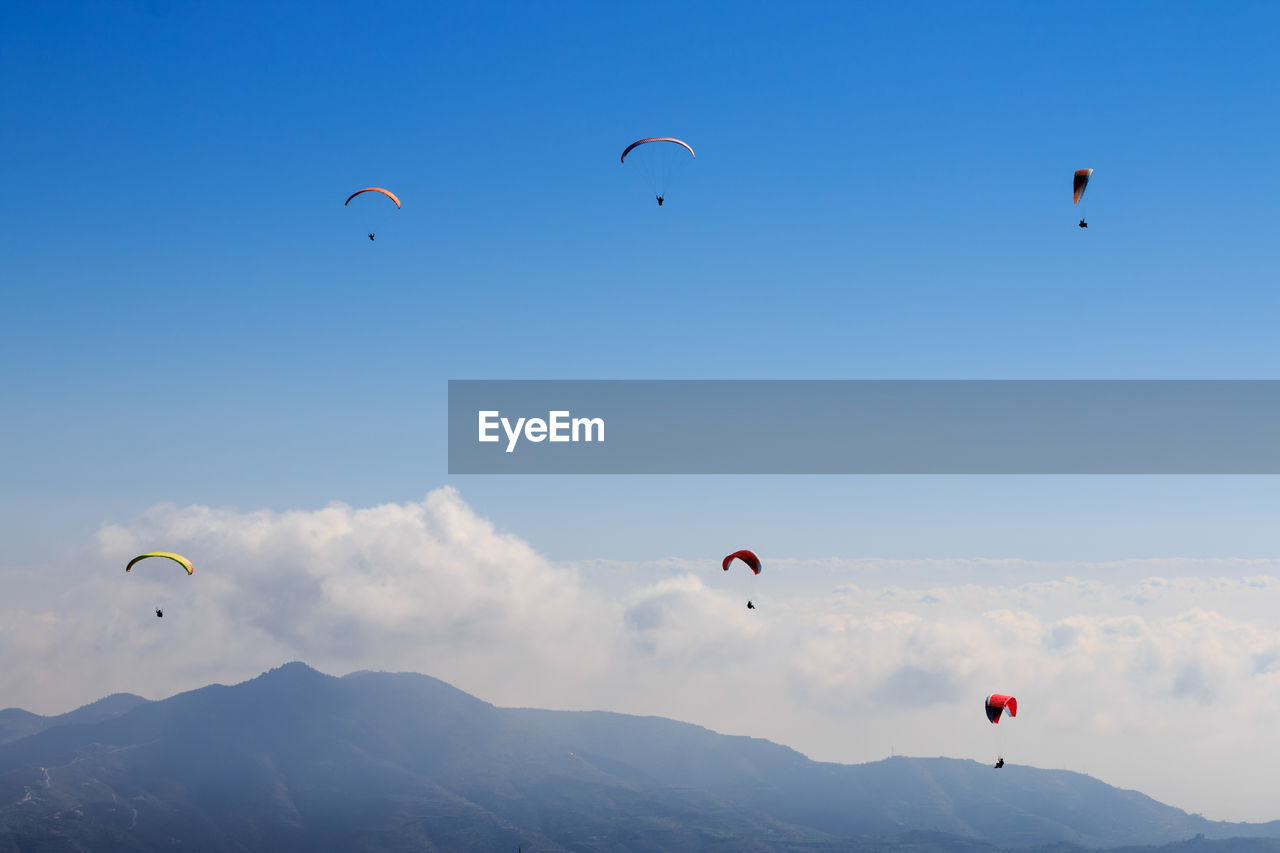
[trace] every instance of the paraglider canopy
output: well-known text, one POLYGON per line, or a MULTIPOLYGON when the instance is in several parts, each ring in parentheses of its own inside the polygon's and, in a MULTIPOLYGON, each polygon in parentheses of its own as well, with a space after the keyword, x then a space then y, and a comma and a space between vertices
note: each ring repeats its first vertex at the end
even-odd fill
POLYGON ((1003 711, 1007 710, 1010 717, 1017 717, 1017 702, 1015 697, 1001 694, 990 694, 985 701, 985 711, 990 723, 997 724, 1003 711))
POLYGON ((751 550, 740 550, 726 556, 723 560, 722 565, 723 571, 728 571, 731 563, 735 558, 740 560, 748 566, 752 570, 754 574, 759 575, 762 570, 762 565, 758 557, 751 550))
POLYGON ((188 559, 178 554, 167 552, 149 552, 140 555, 130 560, 126 567, 126 572, 129 572, 135 564, 142 560, 149 558, 165 558, 174 561, 183 567, 189 576, 193 574, 193 565, 188 559))
POLYGON ((1089 182, 1091 176, 1094 170, 1090 168, 1076 170, 1074 174, 1073 185, 1073 204, 1078 204, 1083 196, 1089 182))
POLYGON ((690 155, 696 158, 696 154, 690 145, 682 140, 671 137, 651 137, 638 140, 632 143, 625 148, 621 155, 620 162, 625 163, 627 155, 634 149, 642 145, 650 143, 663 142, 672 143, 681 146, 689 151, 690 155))
POLYGON ((401 207, 401 203, 397 197, 391 192, 385 189, 378 187, 368 187, 351 194, 344 203, 345 207, 352 199, 361 194, 368 192, 375 192, 383 194, 392 200, 399 210, 401 207))

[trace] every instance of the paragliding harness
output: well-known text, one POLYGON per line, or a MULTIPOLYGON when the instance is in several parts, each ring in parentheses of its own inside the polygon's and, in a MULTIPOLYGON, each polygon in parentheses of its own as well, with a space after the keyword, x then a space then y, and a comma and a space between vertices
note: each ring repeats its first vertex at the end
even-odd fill
POLYGON ((994 769, 999 769, 1003 768, 1005 762, 1003 758, 999 757, 997 762, 994 766, 994 769))
POLYGON ((1088 226, 1087 222, 1082 218, 1078 224, 1078 227, 1083 228, 1087 228, 1088 226))
POLYGON ((163 612, 161 609, 157 608, 155 611, 156 616, 159 618, 163 618, 163 612))
POLYGON ((754 605, 750 599, 747 603, 747 609, 752 610, 756 609, 754 605))
POLYGON ((367 238, 371 241, 374 241, 375 237, 374 233, 369 233, 367 238))
POLYGON ((662 206, 664 202, 664 196, 660 195, 655 196, 655 197, 659 206, 662 206))

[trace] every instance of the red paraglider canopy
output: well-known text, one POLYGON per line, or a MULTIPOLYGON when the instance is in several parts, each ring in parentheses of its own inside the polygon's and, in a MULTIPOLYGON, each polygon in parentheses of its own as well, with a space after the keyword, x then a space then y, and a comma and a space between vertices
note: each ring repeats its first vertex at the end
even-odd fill
POLYGON ((1015 697, 1001 694, 990 694, 985 701, 985 712, 990 722, 994 724, 998 723, 1003 711, 1007 710, 1010 717, 1017 717, 1017 701, 1015 697))
POLYGON ((736 558, 748 565, 756 575, 760 574, 762 570, 762 566, 760 561, 756 554, 749 550, 739 550, 725 557, 722 563, 722 567, 724 571, 728 571, 731 562, 736 558))

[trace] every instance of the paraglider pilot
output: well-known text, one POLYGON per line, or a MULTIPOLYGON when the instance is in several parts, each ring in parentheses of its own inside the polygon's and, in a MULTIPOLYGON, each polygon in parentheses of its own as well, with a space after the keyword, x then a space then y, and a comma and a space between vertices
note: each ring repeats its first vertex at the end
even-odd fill
POLYGON ((752 610, 756 609, 753 603, 749 600, 747 603, 747 609, 752 610))
POLYGON ((368 233, 368 238, 370 241, 374 241, 375 237, 376 236, 372 233, 368 233))
POLYGON ((995 769, 999 769, 1003 767, 1005 762, 1003 758, 999 756, 998 760, 994 766, 995 769))
POLYGON ((664 196, 660 195, 655 196, 655 197, 659 206, 662 206, 664 202, 664 196))
POLYGON ((163 616, 163 611, 160 609, 156 609, 155 613, 158 618, 162 618, 163 616))
POLYGON ((1088 226, 1087 222, 1082 218, 1078 224, 1078 227, 1083 228, 1087 228, 1088 226))

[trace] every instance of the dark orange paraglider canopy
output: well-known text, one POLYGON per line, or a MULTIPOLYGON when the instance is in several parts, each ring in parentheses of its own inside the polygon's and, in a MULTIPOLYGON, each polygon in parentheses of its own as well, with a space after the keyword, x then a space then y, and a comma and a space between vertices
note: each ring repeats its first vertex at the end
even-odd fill
POLYGON ((1073 187, 1073 204, 1078 204, 1083 195, 1094 170, 1090 168, 1076 170, 1074 174, 1073 187))
POLYGON ((758 575, 762 570, 762 566, 758 557, 751 550, 739 550, 725 557, 722 563, 722 567, 724 571, 728 571, 731 562, 736 558, 742 561, 751 568, 754 574, 758 575))
POLYGON ((350 201, 358 195, 368 192, 375 192, 383 194, 392 200, 396 205, 399 210, 401 207, 401 203, 398 198, 394 194, 387 190, 379 187, 369 187, 358 191, 349 196, 344 205, 349 204, 350 201))

